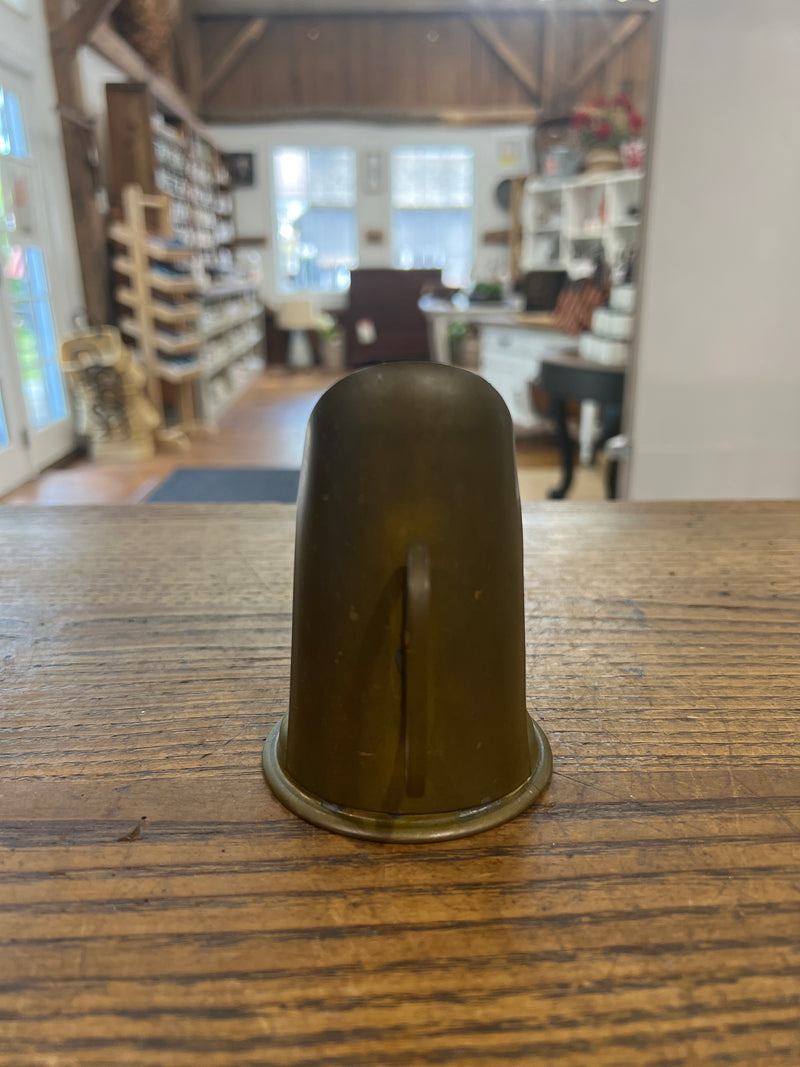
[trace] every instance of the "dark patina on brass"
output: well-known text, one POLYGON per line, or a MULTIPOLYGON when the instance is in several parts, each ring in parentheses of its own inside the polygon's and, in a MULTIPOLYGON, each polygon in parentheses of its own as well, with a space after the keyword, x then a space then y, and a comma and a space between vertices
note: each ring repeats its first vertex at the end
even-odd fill
POLYGON ((273 792, 288 808, 310 822, 341 833, 380 840, 414 842, 465 836, 504 822, 530 805, 549 782, 552 763, 548 739, 526 711, 522 536, 512 423, 503 399, 483 379, 467 371, 436 364, 400 363, 367 368, 336 383, 319 401, 309 421, 299 492, 296 533, 290 706, 264 744, 263 769, 273 792))

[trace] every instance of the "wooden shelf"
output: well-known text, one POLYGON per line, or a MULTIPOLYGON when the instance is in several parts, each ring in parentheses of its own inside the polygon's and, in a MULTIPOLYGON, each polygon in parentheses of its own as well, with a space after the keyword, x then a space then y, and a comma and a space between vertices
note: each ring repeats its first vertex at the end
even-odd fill
POLYGON ((232 353, 227 354, 224 358, 202 366, 203 373, 205 377, 210 378, 216 376, 227 368, 233 363, 247 354, 263 341, 263 335, 259 331, 259 336, 250 341, 246 344, 242 345, 232 353))
POLYGON ((202 337, 198 334, 194 334, 188 335, 183 341, 173 340, 157 330, 154 337, 155 346, 159 352, 170 355, 186 355, 198 351, 202 345, 202 337))
MULTIPOLYGON (((151 300, 149 307, 155 320, 167 324, 172 324, 184 321, 188 319, 196 319, 202 310, 201 305, 195 302, 188 302, 181 304, 169 304, 156 300, 151 300)), ((135 311, 139 309, 139 301, 135 294, 132 290, 119 287, 115 290, 115 300, 120 304, 135 311)))
MULTIPOLYGON (((179 262, 193 257, 194 249, 183 247, 175 247, 164 244, 160 244, 155 240, 149 239, 145 246, 148 257, 161 262, 179 262)), ((116 223, 109 228, 109 236, 114 242, 122 245, 128 250, 134 242, 134 237, 129 227, 116 223)))
POLYGON ((151 129, 154 137, 159 137, 179 147, 185 151, 186 149, 186 138, 180 133, 167 125, 151 122, 151 129))
POLYGON ((254 367, 247 377, 242 380, 223 401, 212 410, 213 422, 216 422, 226 414, 230 409, 247 391, 262 373, 262 367, 254 367))
POLYGON ((637 244, 640 217, 631 217, 628 213, 633 210, 642 212, 643 172, 621 170, 608 173, 585 175, 567 179, 546 181, 528 179, 524 184, 519 214, 522 228, 520 271, 543 269, 538 254, 548 241, 558 244, 549 251, 557 254, 562 265, 581 255, 589 242, 596 242, 602 245, 606 261, 613 265, 624 265, 637 244), (560 226, 550 220, 539 226, 537 219, 551 216, 551 210, 542 211, 542 203, 559 204, 560 226))
POLYGON ((158 374, 164 380, 176 384, 187 382, 200 376, 201 368, 199 362, 193 362, 192 364, 172 365, 167 361, 159 360, 157 366, 158 374))
MULTIPOLYGON (((199 334, 193 334, 181 341, 176 341, 166 336, 160 331, 156 330, 153 334, 153 344, 158 351, 168 355, 186 355, 199 350, 202 344, 202 339, 199 334)), ((119 328, 121 332, 136 339, 141 339, 143 332, 141 325, 135 320, 127 317, 119 320, 119 328)))
POLYGON ((117 255, 112 257, 111 264, 114 271, 125 275, 131 277, 135 275, 136 270, 132 259, 125 255, 117 255))
POLYGON ((151 270, 147 275, 147 279, 152 289, 168 294, 187 294, 194 293, 197 288, 195 280, 190 276, 183 277, 179 275, 168 276, 151 270))
POLYGON ((262 309, 257 308, 245 313, 243 313, 236 317, 220 323, 212 327, 204 328, 201 333, 205 339, 209 339, 245 324, 262 315, 263 313, 262 309))
POLYGON ((204 301, 220 299, 231 296, 239 295, 250 292, 258 293, 258 284, 241 279, 235 279, 220 283, 216 283, 207 289, 203 290, 201 294, 204 301))

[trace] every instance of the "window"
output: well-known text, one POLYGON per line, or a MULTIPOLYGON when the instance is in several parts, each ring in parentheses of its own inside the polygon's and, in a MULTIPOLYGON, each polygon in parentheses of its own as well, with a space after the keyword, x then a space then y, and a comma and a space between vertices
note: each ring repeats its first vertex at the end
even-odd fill
POLYGON ((26 132, 21 110, 19 97, 14 92, 6 91, 0 85, 0 155, 9 155, 19 158, 27 158, 29 153, 26 132))
POLYGON ((318 148, 285 147, 276 149, 273 156, 277 236, 276 247, 278 288, 284 292, 307 291, 342 291, 350 287, 350 271, 358 262, 356 202, 356 165, 354 152, 347 148, 318 148))
POLYGON ((464 286, 468 284, 472 268, 474 163, 472 149, 460 147, 400 147, 392 152, 392 237, 394 266, 404 268, 441 267, 444 281, 447 285, 464 286))
MULTIPOLYGON (((32 199, 35 189, 29 156, 29 145, 19 97, 0 86, 0 273, 10 306, 12 327, 28 418, 33 429, 37 430, 66 417, 66 401, 59 367, 57 346, 52 313, 50 288, 43 250, 35 242, 35 229, 32 199)), ((4 418, 0 417, 0 443, 7 443, 4 418)))

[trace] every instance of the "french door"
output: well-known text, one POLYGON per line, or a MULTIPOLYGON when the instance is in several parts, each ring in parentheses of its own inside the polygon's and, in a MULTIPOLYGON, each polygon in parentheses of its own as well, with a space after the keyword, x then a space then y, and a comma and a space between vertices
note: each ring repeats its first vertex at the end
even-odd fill
POLYGON ((35 155, 35 128, 29 124, 34 112, 33 81, 0 62, 0 493, 10 490, 65 453, 73 443, 67 395, 59 366, 51 256, 50 239, 44 190, 35 155))

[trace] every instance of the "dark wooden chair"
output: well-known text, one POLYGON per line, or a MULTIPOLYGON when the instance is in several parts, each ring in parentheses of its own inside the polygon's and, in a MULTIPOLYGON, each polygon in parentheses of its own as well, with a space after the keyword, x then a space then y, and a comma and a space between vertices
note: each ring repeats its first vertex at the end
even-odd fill
POLYGON ((422 292, 441 288, 441 271, 437 269, 403 270, 395 269, 355 269, 351 273, 349 306, 341 316, 341 321, 345 329, 348 364, 352 367, 361 367, 370 364, 402 360, 428 361, 430 357, 426 322, 417 305, 422 292), (364 344, 359 341, 355 324, 363 318, 374 323, 376 338, 373 343, 364 344))

